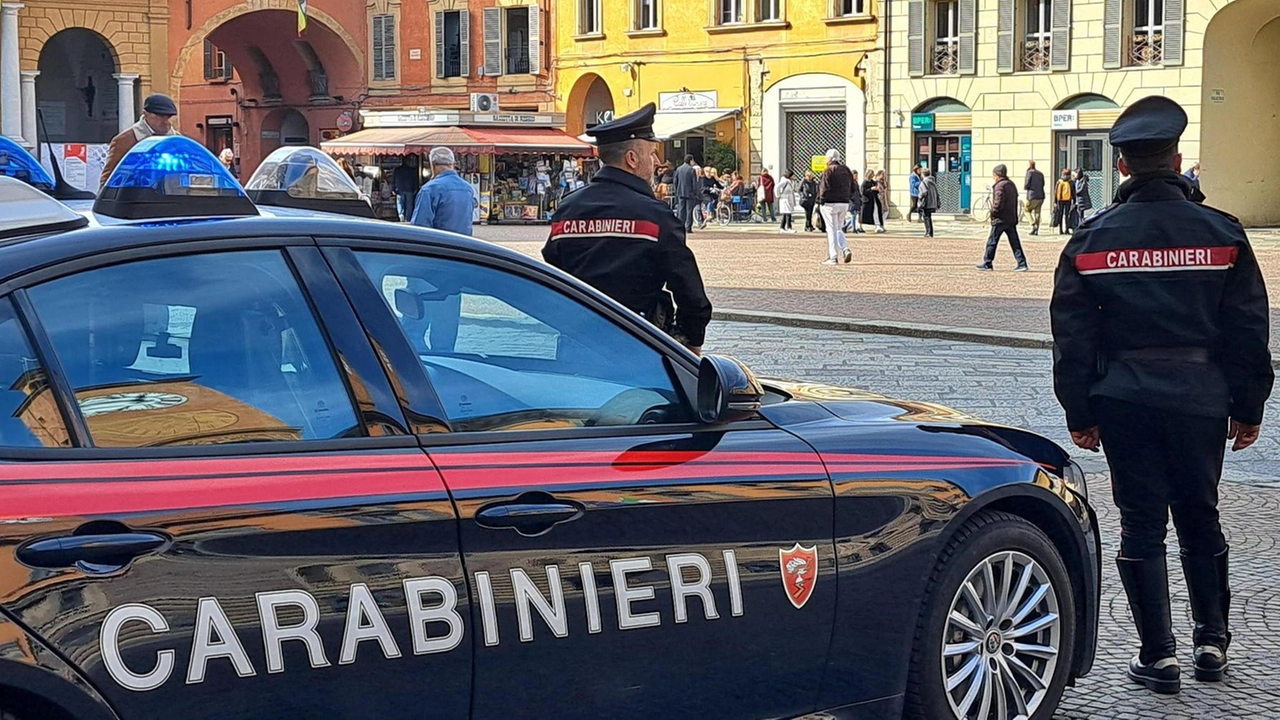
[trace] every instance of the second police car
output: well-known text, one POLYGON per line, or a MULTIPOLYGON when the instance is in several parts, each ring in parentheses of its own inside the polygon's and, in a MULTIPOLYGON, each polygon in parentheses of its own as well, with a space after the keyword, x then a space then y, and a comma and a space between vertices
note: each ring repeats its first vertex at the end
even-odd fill
POLYGON ((283 148, 242 189, 198 143, 177 136, 144 140, 123 161, 90 211, 76 212, 22 181, 0 176, 0 717, 22 720, 265 718, 774 718, 807 716, 980 720, 1051 717, 1064 689, 1092 667, 1099 599, 1099 537, 1081 471, 1055 443, 932 405, 825 386, 758 380, 729 357, 697 358, 600 293, 526 256, 470 238, 330 214, 367 215, 354 184, 319 151, 283 148))

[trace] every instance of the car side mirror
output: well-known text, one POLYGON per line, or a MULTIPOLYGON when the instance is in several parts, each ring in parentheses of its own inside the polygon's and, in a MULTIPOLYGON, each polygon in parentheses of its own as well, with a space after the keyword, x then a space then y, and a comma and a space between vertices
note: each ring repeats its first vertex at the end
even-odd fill
POLYGON ((707 355, 702 358, 699 370, 697 393, 697 409, 699 420, 706 424, 726 423, 754 417, 761 406, 764 390, 750 369, 736 359, 722 356, 707 355))

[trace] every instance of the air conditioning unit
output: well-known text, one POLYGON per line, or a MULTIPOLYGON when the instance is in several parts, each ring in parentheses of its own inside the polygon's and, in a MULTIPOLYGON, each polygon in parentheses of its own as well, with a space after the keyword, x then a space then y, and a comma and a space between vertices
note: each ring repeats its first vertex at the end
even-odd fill
POLYGON ((497 113, 499 110, 499 95, 490 93, 471 93, 471 111, 475 113, 497 113))

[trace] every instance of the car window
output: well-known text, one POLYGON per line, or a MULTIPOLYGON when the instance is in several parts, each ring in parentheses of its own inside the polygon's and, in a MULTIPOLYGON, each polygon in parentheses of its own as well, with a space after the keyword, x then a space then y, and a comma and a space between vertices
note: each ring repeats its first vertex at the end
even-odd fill
POLYGON ((524 430, 685 422, 691 420, 661 353, 591 309, 549 287, 505 271, 455 260, 380 253, 359 253, 359 261, 381 293, 425 367, 455 431, 524 430))
POLYGON ((0 302, 0 401, 0 447, 70 447, 70 437, 49 384, 47 374, 37 358, 24 329, 18 321, 10 301, 6 299, 0 302))
POLYGON ((30 298, 72 387, 94 444, 100 447, 146 447, 328 439, 362 434, 349 396, 324 339, 296 281, 280 253, 266 250, 156 259, 106 267, 55 280, 30 289, 30 298))

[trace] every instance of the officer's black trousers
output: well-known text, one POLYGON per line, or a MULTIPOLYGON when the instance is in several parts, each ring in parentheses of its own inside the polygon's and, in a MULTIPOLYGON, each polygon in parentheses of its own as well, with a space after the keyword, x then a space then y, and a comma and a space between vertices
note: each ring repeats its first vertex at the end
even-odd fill
POLYGON ((1182 553, 1203 557, 1219 555, 1226 547, 1217 509, 1218 491, 1226 444, 1227 420, 1176 413, 1107 398, 1097 398, 1097 408, 1103 446, 1111 472, 1114 500, 1121 514, 1121 557, 1135 560, 1164 557, 1168 517, 1171 511, 1182 553))

